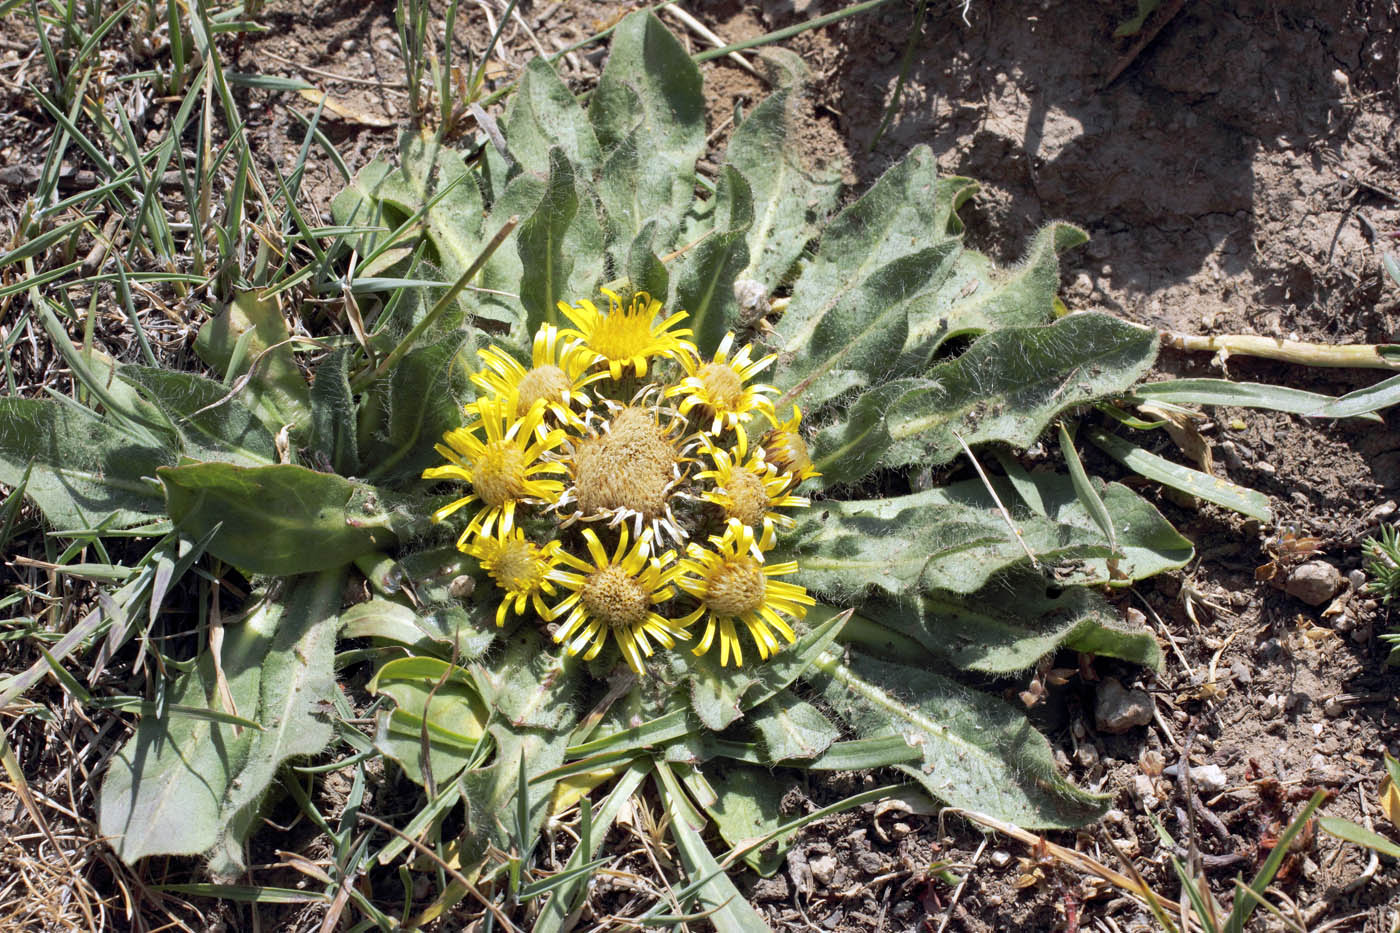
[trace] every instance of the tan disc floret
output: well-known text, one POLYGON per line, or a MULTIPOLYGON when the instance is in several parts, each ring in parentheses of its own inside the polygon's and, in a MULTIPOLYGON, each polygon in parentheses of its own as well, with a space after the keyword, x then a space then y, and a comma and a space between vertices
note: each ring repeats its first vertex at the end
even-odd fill
POLYGON ((667 536, 679 543, 688 535, 672 511, 672 496, 683 479, 682 467, 690 461, 681 437, 684 421, 674 410, 645 405, 645 396, 638 396, 631 405, 613 407, 606 419, 600 419, 599 429, 572 442, 567 455, 570 483, 556 505, 566 526, 576 521, 606 520, 614 525, 631 520, 635 534, 640 535, 644 526, 649 526, 658 539, 667 536))
POLYGON ((607 312, 586 300, 558 307, 578 329, 562 331, 547 323, 535 333, 527 364, 502 345, 478 351, 485 367, 471 377, 481 396, 466 406, 467 424, 446 433, 436 448, 448 462, 424 471, 424 478, 465 482, 471 488, 433 513, 437 522, 474 503, 477 507, 457 541, 499 590, 496 623, 533 611, 567 653, 594 660, 611 641, 632 670, 642 674, 656 649, 692 639, 691 625, 706 624, 692 651, 699 656, 719 641, 721 666, 743 663, 739 626, 747 630, 763 660, 796 638, 795 626, 814 602, 800 585, 774 579, 797 572, 797 563, 766 560, 795 521, 787 512, 810 504, 795 488, 815 473, 795 408, 791 420, 779 421, 771 398, 778 390, 753 379, 773 362, 727 334, 707 363, 681 327, 685 311, 664 315, 661 303, 640 292, 626 301, 606 289, 607 312), (757 445, 750 442, 749 423, 756 412, 773 426, 757 445), (655 548, 667 541, 689 545, 684 558, 655 548), (562 589, 568 594, 554 606, 545 600, 562 589))

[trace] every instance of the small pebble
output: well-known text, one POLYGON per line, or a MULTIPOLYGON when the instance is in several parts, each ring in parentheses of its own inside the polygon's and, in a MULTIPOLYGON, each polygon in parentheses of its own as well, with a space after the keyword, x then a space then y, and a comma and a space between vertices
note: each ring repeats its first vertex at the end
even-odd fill
POLYGON ((1095 708, 1096 725, 1100 731, 1114 734, 1123 733, 1137 726, 1144 726, 1153 720, 1152 699, 1144 690, 1127 690, 1117 678, 1108 677, 1098 686, 1095 708))
POLYGON ((990 859, 993 865, 998 868, 1004 868, 1011 862, 1011 856, 1009 852, 1002 850, 996 850, 991 854, 990 859))
POLYGON ((1323 705, 1323 710, 1326 716, 1330 718, 1337 718, 1345 714, 1346 710, 1346 704, 1336 697, 1331 697, 1326 700, 1323 705))
POLYGON ((829 886, 837 867, 837 861, 834 856, 828 854, 809 860, 809 866, 813 877, 816 881, 824 886, 829 886))
POLYGON ((1242 661, 1237 661, 1231 665, 1230 672, 1232 677, 1236 683, 1244 685, 1251 684, 1253 681, 1252 673, 1246 664, 1242 661))
POLYGON ((1259 472, 1271 475, 1276 474, 1276 469, 1271 463, 1261 460, 1254 464, 1255 469, 1259 472))
POLYGON ((1285 586, 1285 591, 1290 595, 1312 606, 1318 606, 1330 599, 1342 586, 1341 574, 1335 566, 1323 560, 1312 560, 1301 564, 1292 571, 1285 586))
POLYGON ((1367 582, 1366 573, 1360 569, 1352 569, 1348 575, 1348 579, 1353 589, 1359 591, 1367 582))

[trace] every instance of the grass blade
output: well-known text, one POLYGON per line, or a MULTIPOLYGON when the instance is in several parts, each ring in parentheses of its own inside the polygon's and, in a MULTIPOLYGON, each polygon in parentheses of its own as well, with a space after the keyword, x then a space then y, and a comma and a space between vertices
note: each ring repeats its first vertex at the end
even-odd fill
POLYGON ((1086 428, 1085 433, 1089 440, 1110 456, 1141 475, 1175 489, 1265 522, 1273 520, 1268 497, 1261 493, 1182 465, 1153 454, 1133 443, 1095 428, 1086 428))

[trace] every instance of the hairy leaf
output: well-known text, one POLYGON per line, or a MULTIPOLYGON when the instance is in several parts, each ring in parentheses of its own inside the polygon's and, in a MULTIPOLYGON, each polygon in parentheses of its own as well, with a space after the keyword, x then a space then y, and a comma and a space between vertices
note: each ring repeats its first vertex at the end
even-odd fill
POLYGON ((925 379, 904 381, 874 389, 872 403, 853 405, 849 417, 821 431, 815 442, 815 460, 825 486, 858 480, 877 464, 892 467, 914 464, 937 465, 953 460, 962 450, 958 435, 969 445, 996 441, 1023 448, 1031 444, 1050 421, 1064 409, 1126 390, 1149 369, 1158 352, 1156 332, 1103 314, 1081 312, 1045 326, 1001 328, 978 339, 958 358, 931 368, 925 379))
POLYGON ((551 65, 544 58, 534 58, 528 62, 522 73, 516 91, 511 97, 501 124, 511 154, 525 171, 543 174, 550 172, 550 149, 559 148, 569 161, 588 178, 602 162, 602 153, 597 138, 585 112, 551 65))
MULTIPOLYGON (((707 777, 716 792, 716 801, 705 807, 705 811, 714 821, 723 840, 731 847, 738 848, 751 841, 774 833, 783 825, 782 800, 792 788, 791 781, 764 768, 734 764, 707 770, 707 777)), ((796 831, 780 835, 768 846, 746 852, 742 859, 764 878, 773 875, 781 865, 796 836, 796 831)))
POLYGON ((309 390, 292 353, 290 332, 276 300, 259 300, 253 292, 244 292, 201 327, 195 343, 196 352, 210 366, 221 373, 231 386, 240 388, 239 396, 274 435, 286 425, 304 429, 309 421, 309 390))
POLYGON ((810 759, 823 752, 839 737, 839 731, 813 706, 784 689, 751 713, 749 718, 762 741, 769 762, 774 763, 791 759, 810 759))
POLYGON ((127 432, 76 406, 51 400, 0 398, 0 483, 16 487, 29 470, 25 492, 55 528, 63 529, 93 528, 106 522, 117 527, 137 525, 158 516, 162 511, 159 487, 153 479, 158 468, 175 462, 176 452, 144 445, 133 440, 127 432))
POLYGON ((125 364, 117 370, 118 377, 135 387, 162 410, 180 438, 182 454, 195 460, 219 460, 249 466, 278 462, 274 436, 242 398, 229 387, 193 373, 125 364))
POLYGON ((1024 571, 1002 575, 974 594, 935 593, 897 602, 878 600, 863 605, 861 614, 892 630, 916 639, 923 648, 958 668, 1010 675, 1028 669, 1043 657, 1062 647, 1126 660, 1154 668, 1160 666, 1161 652, 1150 630, 1130 627, 1100 595, 1085 587, 1052 587, 1039 574, 1024 571))
POLYGON ((719 176, 715 197, 714 226, 711 232, 679 260, 672 305, 689 312, 688 324, 694 331, 694 341, 705 355, 712 353, 728 330, 736 327, 738 308, 733 286, 736 278, 748 262, 749 254, 745 236, 753 221, 752 194, 744 177, 732 168, 724 167, 719 176))
POLYGON ((613 32, 611 52, 589 104, 588 114, 606 161, 600 176, 599 194, 610 231, 608 239, 625 250, 649 218, 658 219, 657 245, 667 249, 674 241, 679 224, 693 198, 696 161, 704 150, 706 130, 700 72, 684 49, 650 11, 636 11, 623 20, 613 32))
POLYGON ((780 361, 772 379, 785 393, 782 399, 813 407, 852 386, 870 384, 888 378, 893 362, 889 348, 900 351, 906 338, 909 301, 934 288, 950 274, 958 249, 957 234, 961 228, 952 211, 972 190, 964 179, 937 180, 935 159, 927 147, 918 147, 883 175, 868 192, 837 215, 825 229, 818 251, 794 286, 791 301, 776 329, 780 361), (847 343, 852 336, 861 338, 858 344, 847 343))
POLYGON ((1048 742, 1028 722, 1023 712, 998 698, 968 688, 938 674, 916 668, 873 660, 854 653, 848 666, 829 654, 818 664, 821 672, 814 681, 832 707, 866 737, 896 735, 922 752, 922 764, 900 767, 934 796, 956 806, 984 812, 1028 828, 1073 827, 1101 816, 1108 799, 1074 787, 1058 774, 1048 742))
POLYGON ((160 468, 156 473, 165 487, 167 513, 178 526, 197 538, 222 525, 208 547, 210 553, 248 572, 285 575, 333 568, 395 541, 394 527, 403 517, 383 508, 374 489, 330 473, 320 473, 295 465, 244 467, 220 463, 202 463, 160 468))
POLYGON ((356 436, 356 412, 348 378, 350 351, 342 348, 327 355, 316 369, 316 376, 311 393, 311 447, 318 459, 314 466, 348 476, 358 472, 358 448, 356 436))
MULTIPOLYGON (((454 282, 468 269, 511 212, 522 212, 497 205, 491 218, 487 219, 475 174, 469 171, 461 155, 436 139, 406 132, 401 139, 397 168, 379 160, 368 164, 332 202, 332 213, 338 225, 383 225, 387 232, 362 234, 356 246, 360 256, 369 256, 393 241, 380 260, 358 270, 361 277, 379 274, 408 256, 417 242, 420 231, 432 248, 428 260, 441 271, 442 281, 454 282), (421 218, 416 228, 400 230, 413 217, 421 218)), ((523 310, 513 296, 468 291, 461 296, 462 311, 480 318, 511 324, 524 322, 523 310)), ((472 284, 514 294, 519 290, 520 271, 512 249, 498 249, 472 284)), ((395 320, 396 328, 407 331, 413 320, 395 320)))
POLYGON ((526 272, 520 283, 521 301, 525 308, 527 330, 533 332, 544 323, 560 324, 562 317, 556 305, 560 300, 571 303, 581 298, 592 297, 602 276, 603 256, 597 247, 603 236, 591 198, 579 196, 573 169, 561 148, 550 149, 548 180, 540 202, 532 214, 522 225, 517 235, 517 245, 521 263, 526 272))
POLYGON ((761 103, 735 128, 727 149, 726 162, 742 173, 753 191, 755 220, 747 233, 749 264, 740 277, 761 283, 770 293, 780 284, 819 230, 819 224, 834 210, 840 190, 840 172, 838 167, 808 166, 797 133, 801 112, 800 100, 804 89, 797 82, 780 88, 761 103))
POLYGON ((418 478, 426 467, 442 462, 432 445, 445 433, 462 424, 461 400, 468 395, 466 369, 477 362, 469 357, 476 341, 471 333, 456 330, 413 350, 403 357, 388 378, 373 382, 360 404, 357 437, 368 480, 378 482, 418 478))
POLYGON ((318 753, 330 740, 334 727, 320 709, 337 691, 332 668, 337 611, 343 594, 344 572, 336 570, 291 582, 280 598, 259 603, 239 625, 227 628, 220 663, 236 710, 227 708, 216 685, 215 667, 208 653, 167 692, 167 704, 235 714, 259 723, 260 729, 243 728, 214 718, 147 716, 140 720, 135 733, 116 756, 102 786, 98 802, 99 830, 128 865, 147 855, 207 855, 212 871, 227 874, 242 868, 242 843, 257 823, 258 806, 278 767, 288 759, 318 753))

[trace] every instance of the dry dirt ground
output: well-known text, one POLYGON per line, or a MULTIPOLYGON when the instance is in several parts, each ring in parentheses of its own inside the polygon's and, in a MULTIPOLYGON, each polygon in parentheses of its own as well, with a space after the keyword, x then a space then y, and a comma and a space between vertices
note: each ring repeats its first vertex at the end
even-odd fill
MULTIPOLYGON (((964 212, 972 244, 1010 263, 1041 224, 1056 218, 1084 225, 1094 239, 1065 259, 1062 296, 1072 308, 1106 308, 1129 319, 1185 333, 1262 333, 1335 343, 1400 341, 1396 294, 1379 261, 1400 235, 1400 154, 1395 3, 1288 0, 1166 0, 1141 34, 1115 39, 1114 29, 1135 11, 1131 0, 932 1, 916 34, 914 3, 900 2, 789 41, 812 69, 807 143, 812 159, 840 160, 853 191, 861 190, 913 144, 931 144, 946 172, 976 178, 983 192, 964 212), (879 130, 912 34, 910 68, 889 127, 879 130)), ((1327 812, 1360 820, 1375 797, 1383 748, 1400 755, 1400 683, 1375 636, 1396 621, 1363 595, 1344 591, 1330 616, 1255 578, 1257 568, 1279 558, 1281 582, 1297 561, 1277 544, 1284 531, 1320 538, 1321 556, 1346 575, 1360 567, 1360 542, 1400 499, 1400 430, 1357 422, 1315 423, 1272 413, 1221 409, 1207 430, 1219 474, 1268 493, 1279 519, 1275 528, 1145 490, 1199 549, 1192 566, 1122 598, 1122 611, 1141 613, 1167 649, 1162 675, 1099 661, 1051 693, 1035 712, 1075 781, 1114 795, 1114 809, 1100 828, 1052 837, 1118 868, 1111 841, 1162 894, 1179 894, 1154 818, 1184 847, 1193 833, 1213 891, 1227 897, 1235 874, 1250 875, 1289 816, 1317 786, 1336 793, 1327 812), (1118 736, 1095 724, 1095 694, 1110 675, 1152 696, 1155 721, 1118 736), (1193 764, 1219 766, 1219 784, 1188 796, 1171 776, 1188 746, 1193 764)), ((1007 840, 930 816, 869 809, 810 826, 777 876, 740 882, 775 928, 838 930, 1152 930, 1135 903, 1007 840), (935 861, 953 863, 967 882, 955 890, 928 872, 935 861)), ((353 170, 392 148, 407 103, 390 4, 285 0, 258 15, 270 31, 228 50, 231 70, 305 78, 337 97, 350 117, 330 120, 326 131, 353 170)), ((1400 875, 1393 861, 1370 867, 1362 850, 1316 835, 1286 861, 1275 902, 1295 901, 1310 930, 1389 931, 1400 896, 1400 875)), ((631 4, 522 2, 523 23, 507 27, 493 77, 507 80, 537 49, 558 50, 612 21, 631 4)), ((1376 371, 1320 370, 1204 354, 1166 354, 1161 372, 1281 383, 1336 394, 1376 381, 1376 371)), ((693 1, 684 6, 727 41, 738 41, 840 7, 834 0, 741 3, 693 1)), ((263 158, 287 168, 297 154, 302 128, 288 111, 310 107, 292 97, 240 91, 263 158)), ((46 141, 47 121, 12 78, 25 67, 0 63, 5 81, 0 163, 21 164, 46 141)), ((722 154, 729 116, 767 93, 759 80, 722 59, 705 65, 715 160, 722 154)), ((794 807, 819 806, 872 779, 858 775, 796 789, 794 807)), ((303 188, 324 216, 342 179, 321 159, 309 171, 303 188)), ((591 86, 605 51, 596 47, 568 55, 562 72, 581 89, 591 86)), ((457 40, 480 50, 488 33, 481 4, 463 4, 457 40)), ((32 33, 7 27, 0 55, 19 63, 32 51, 32 33)), ((246 909, 210 913, 208 928, 252 929, 246 909)), ((318 917, 269 914, 261 928, 315 929, 318 917)), ((23 834, 5 837, 6 860, 25 847, 23 834)), ((62 756, 40 741, 36 768, 62 756)), ((25 196, 21 185, 4 191, 11 211, 25 196)))

